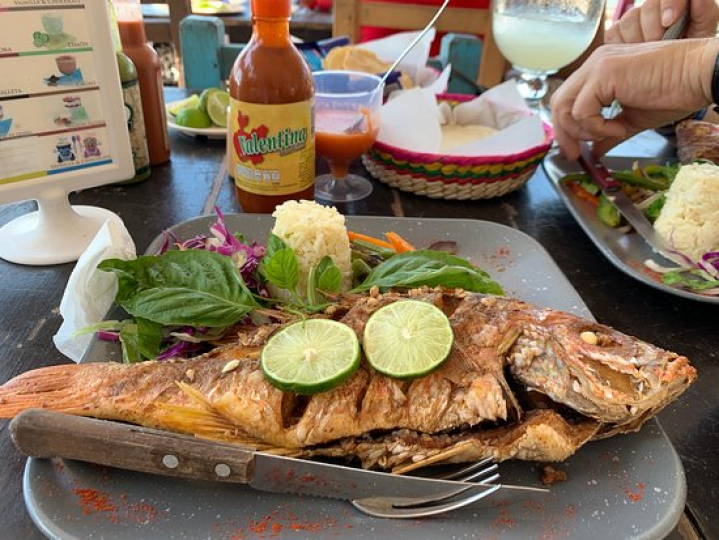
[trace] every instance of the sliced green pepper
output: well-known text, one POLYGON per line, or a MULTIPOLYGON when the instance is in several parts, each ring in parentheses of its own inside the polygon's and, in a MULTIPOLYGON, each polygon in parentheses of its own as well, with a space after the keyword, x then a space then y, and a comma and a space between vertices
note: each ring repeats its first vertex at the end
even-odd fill
POLYGON ((639 187, 649 189, 653 191, 662 191, 668 189, 670 181, 667 177, 643 176, 634 175, 634 173, 617 171, 612 173, 612 177, 619 182, 636 187, 639 187))
POLYGON ((653 223, 659 216, 664 205, 667 197, 663 194, 652 202, 648 207, 644 209, 644 213, 648 220, 653 223))

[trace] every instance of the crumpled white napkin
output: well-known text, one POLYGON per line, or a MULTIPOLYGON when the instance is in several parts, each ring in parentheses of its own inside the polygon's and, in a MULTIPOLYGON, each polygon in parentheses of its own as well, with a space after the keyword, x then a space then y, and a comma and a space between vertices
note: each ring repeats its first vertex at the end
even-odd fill
POLYGON ((59 351, 77 363, 81 360, 92 340, 92 334, 74 336, 75 332, 103 320, 113 303, 117 290, 117 278, 114 273, 97 270, 97 265, 105 259, 116 258, 127 260, 136 258, 136 247, 122 220, 113 218, 105 222, 79 259, 68 280, 60 306, 60 313, 63 318, 63 323, 53 339, 59 351))

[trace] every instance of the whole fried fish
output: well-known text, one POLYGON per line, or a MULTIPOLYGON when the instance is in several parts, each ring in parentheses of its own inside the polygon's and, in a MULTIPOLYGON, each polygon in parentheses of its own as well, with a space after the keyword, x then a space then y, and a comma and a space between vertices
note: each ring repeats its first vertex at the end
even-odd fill
POLYGON ((0 417, 9 418, 30 407, 127 422, 240 444, 248 448, 302 457, 325 456, 359 458, 365 467, 389 468, 401 472, 437 462, 475 461, 483 458, 558 461, 566 459, 588 440, 639 429, 641 424, 684 391, 696 379, 696 372, 687 359, 601 325, 559 311, 538 308, 516 299, 424 289, 402 294, 396 293, 343 296, 322 315, 348 324, 361 339, 366 320, 380 307, 410 297, 437 305, 447 313, 456 338, 448 360, 435 373, 410 381, 393 380, 377 373, 365 362, 348 381, 331 391, 308 397, 280 391, 266 381, 258 361, 263 344, 282 324, 240 330, 235 341, 191 360, 154 361, 137 364, 96 363, 58 366, 30 371, 0 386, 0 417))

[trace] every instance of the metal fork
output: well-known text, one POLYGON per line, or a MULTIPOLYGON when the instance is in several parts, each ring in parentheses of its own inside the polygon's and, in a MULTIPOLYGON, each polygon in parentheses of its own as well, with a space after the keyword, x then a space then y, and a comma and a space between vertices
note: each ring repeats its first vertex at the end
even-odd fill
MULTIPOLYGON (((359 510, 366 514, 374 517, 404 519, 411 519, 436 515, 448 512, 466 506, 492 494, 502 488, 501 484, 492 484, 501 476, 497 473, 498 465, 494 463, 491 457, 457 471, 442 475, 433 476, 433 478, 466 482, 477 481, 475 485, 463 486, 428 497, 407 498, 399 497, 378 497, 353 500, 352 504, 359 510)), ((522 488, 531 491, 548 491, 537 488, 522 488)))

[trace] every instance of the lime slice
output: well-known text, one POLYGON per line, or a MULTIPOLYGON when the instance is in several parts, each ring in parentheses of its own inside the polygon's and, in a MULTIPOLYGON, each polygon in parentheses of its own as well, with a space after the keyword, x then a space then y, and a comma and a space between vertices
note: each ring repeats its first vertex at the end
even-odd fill
POLYGON ((263 371, 268 380, 277 388, 302 394, 313 394, 325 391, 338 386, 353 374, 360 364, 360 349, 358 340, 353 330, 347 326, 335 321, 323 319, 311 319, 288 326, 273 336, 262 349, 261 362, 263 371))
POLYGON ((174 116, 176 116, 184 109, 198 106, 200 99, 198 95, 195 94, 185 99, 177 102, 168 107, 168 111, 174 116))
POLYGON ((228 93, 223 91, 217 91, 208 97, 206 111, 213 123, 220 127, 227 127, 227 109, 230 103, 230 97, 228 93))
POLYGON ((204 90, 200 95, 199 107, 206 111, 209 98, 212 95, 219 92, 225 92, 219 88, 212 87, 214 88, 208 88, 204 90))
POLYGON ((441 365, 450 353, 453 341, 453 333, 447 316, 437 307, 429 303, 412 300, 395 302, 380 309, 371 316, 366 325, 363 336, 363 348, 368 361, 377 371, 391 377, 403 379, 420 377, 429 373, 441 365))
POLYGON ((175 118, 175 123, 180 126, 199 129, 211 127, 212 122, 207 114, 204 110, 194 107, 190 107, 180 111, 175 118))

